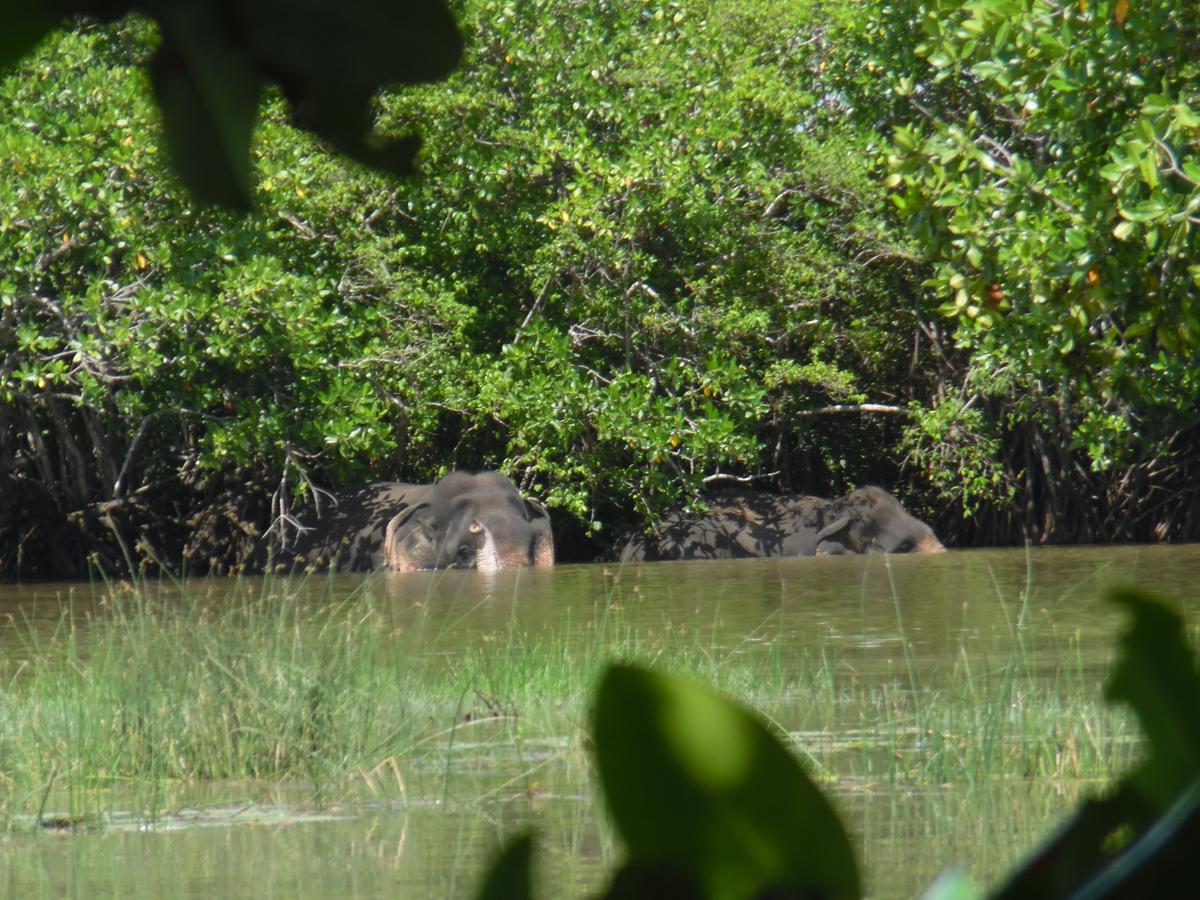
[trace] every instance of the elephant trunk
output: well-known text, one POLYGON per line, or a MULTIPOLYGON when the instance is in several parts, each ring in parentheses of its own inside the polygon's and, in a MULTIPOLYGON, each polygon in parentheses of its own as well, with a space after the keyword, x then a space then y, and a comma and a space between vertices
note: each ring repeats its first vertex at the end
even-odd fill
POLYGON ((921 553, 938 553, 945 552, 946 549, 932 532, 916 543, 914 547, 914 552, 921 553))

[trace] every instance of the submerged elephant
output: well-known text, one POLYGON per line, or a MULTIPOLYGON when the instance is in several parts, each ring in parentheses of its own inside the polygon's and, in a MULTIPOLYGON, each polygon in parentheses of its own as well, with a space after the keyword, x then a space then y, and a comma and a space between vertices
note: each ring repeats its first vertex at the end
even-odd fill
POLYGON ((273 553, 274 568, 285 570, 293 566, 346 571, 367 571, 386 566, 398 571, 452 568, 473 568, 487 570, 526 565, 539 566, 554 565, 554 551, 548 512, 540 502, 522 497, 511 480, 497 472, 455 472, 428 486, 385 482, 339 490, 323 503, 322 515, 303 522, 306 529, 291 548, 273 553))
POLYGON ((468 473, 455 471, 419 494, 415 492, 405 498, 409 504, 391 518, 386 527, 384 541, 384 564, 397 571, 459 567, 490 570, 523 565, 546 566, 554 564, 554 551, 549 516, 544 506, 537 501, 522 497, 509 479, 495 472, 468 473))
POLYGON ((929 526, 907 513, 895 498, 878 487, 865 487, 833 500, 807 496, 775 495, 753 492, 733 492, 714 496, 704 517, 690 517, 680 512, 667 513, 651 535, 637 535, 626 544, 620 557, 624 561, 682 559, 706 559, 777 556, 805 556, 876 552, 939 552, 945 549, 929 526))

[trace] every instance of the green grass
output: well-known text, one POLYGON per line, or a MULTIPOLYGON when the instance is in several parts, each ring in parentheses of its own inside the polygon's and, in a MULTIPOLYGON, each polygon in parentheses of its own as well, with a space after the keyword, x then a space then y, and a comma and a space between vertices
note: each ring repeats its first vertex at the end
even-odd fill
POLYGON ((463 769, 498 771, 503 785, 536 782, 538 770, 553 761, 586 792, 589 775, 584 737, 589 696, 604 664, 614 658, 643 660, 669 671, 693 673, 757 708, 789 734, 813 773, 837 789, 888 789, 1011 778, 1107 780, 1130 765, 1138 747, 1136 731, 1123 712, 1103 706, 1095 673, 1085 666, 1078 640, 1013 624, 1007 659, 975 659, 964 647, 946 673, 924 673, 906 640, 894 671, 861 675, 839 658, 826 640, 804 648, 761 634, 719 647, 704 628, 641 630, 624 616, 618 595, 597 604, 589 621, 531 634, 516 625, 464 639, 432 617, 398 622, 394 609, 371 589, 372 582, 340 600, 331 590, 302 596, 288 579, 244 579, 228 594, 228 583, 102 585, 66 597, 52 632, 18 621, 6 641, 24 661, 6 666, 0 715, 0 826, 12 828, 51 814, 87 822, 121 803, 153 818, 178 786, 234 780, 264 785, 301 785, 318 805, 358 795, 402 795, 415 772, 447 793, 463 769), (1050 673, 1031 664, 1034 645, 1062 660, 1050 673))

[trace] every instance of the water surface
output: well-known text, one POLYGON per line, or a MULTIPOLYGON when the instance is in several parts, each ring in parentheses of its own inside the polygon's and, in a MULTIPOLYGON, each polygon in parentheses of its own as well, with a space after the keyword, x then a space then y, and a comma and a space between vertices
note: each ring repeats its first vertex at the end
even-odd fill
MULTIPOLYGON (((397 653, 424 655, 452 667, 467 651, 513 652, 531 642, 584 641, 602 629, 621 629, 644 659, 667 647, 721 661, 762 654, 781 665, 825 665, 840 684, 868 683, 954 692, 963 678, 1001 671, 1019 634, 1026 667, 1052 681, 1067 667, 1074 677, 1100 685, 1123 617, 1104 597, 1110 586, 1132 583, 1173 599, 1194 625, 1200 545, 955 551, 936 556, 850 557, 569 566, 545 570, 320 576, 260 583, 263 590, 286 591, 297 606, 335 605, 364 590, 378 597, 397 653)), ((483 724, 462 731, 436 764, 406 770, 403 797, 327 799, 317 811, 307 796, 270 785, 177 787, 167 814, 150 823, 113 814, 93 832, 15 836, 0 842, 0 891, 9 896, 469 897, 481 866, 499 843, 533 824, 540 835, 548 897, 595 890, 617 851, 587 777, 580 722, 567 722, 541 735, 525 724, 520 742, 506 742, 511 729, 483 724)), ((872 896, 913 896, 944 866, 959 865, 984 880, 994 879, 1060 820, 1088 784, 1007 779, 1000 783, 890 784, 878 774, 889 761, 849 751, 822 757, 828 769, 817 773, 850 823, 872 896)), ((67 640, 86 649, 90 624, 111 614, 113 604, 135 601, 136 592, 78 584, 0 586, 0 650, 8 679, 33 655, 58 653, 67 640)), ((780 696, 766 712, 805 743, 852 743, 862 721, 804 697, 780 696)), ((155 586, 165 601, 185 592, 216 609, 257 581, 209 579, 155 586)))

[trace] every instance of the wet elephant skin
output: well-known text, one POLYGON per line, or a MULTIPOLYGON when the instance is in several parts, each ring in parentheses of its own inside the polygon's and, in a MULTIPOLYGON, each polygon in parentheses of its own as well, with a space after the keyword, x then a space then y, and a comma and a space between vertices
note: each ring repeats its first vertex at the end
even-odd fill
POLYGON ((315 504, 300 517, 303 533, 288 547, 273 546, 271 567, 279 572, 299 568, 309 570, 370 571, 386 566, 402 571, 451 567, 495 569, 515 565, 550 565, 554 558, 549 516, 542 503, 523 497, 509 478, 496 472, 455 472, 428 486, 388 481, 334 490, 323 497, 318 510, 315 504))
POLYGON ((876 552, 941 552, 944 548, 929 526, 907 513, 895 498, 879 487, 864 487, 835 500, 797 495, 777 495, 748 491, 730 492, 714 495, 704 516, 690 516, 678 511, 666 514, 651 535, 637 535, 625 545, 621 560, 704 559, 781 556, 805 556, 876 552))
POLYGON ((397 572, 423 569, 466 568, 493 570, 510 567, 553 565, 554 555, 548 512, 539 502, 521 496, 510 480, 496 472, 469 473, 455 471, 428 488, 423 494, 410 496, 408 506, 398 512, 386 525, 384 540, 384 564, 397 572))

